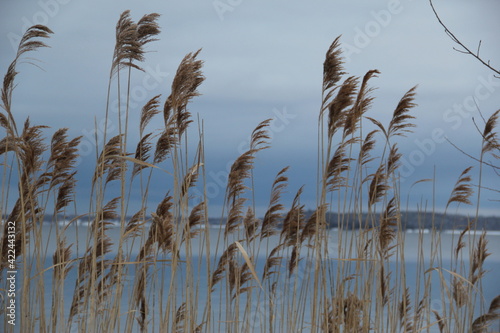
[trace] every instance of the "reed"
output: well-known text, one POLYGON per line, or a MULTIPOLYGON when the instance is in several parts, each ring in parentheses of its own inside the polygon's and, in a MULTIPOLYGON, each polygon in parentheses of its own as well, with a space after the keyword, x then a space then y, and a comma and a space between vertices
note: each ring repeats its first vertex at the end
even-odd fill
MULTIPOLYGON (((0 126, 5 130, 0 149, 3 160, 0 249, 0 278, 4 286, 6 271, 16 268, 20 271, 17 327, 9 325, 5 302, 0 309, 3 332, 303 332, 488 332, 500 318, 500 295, 485 305, 482 281, 487 272, 484 265, 489 257, 487 231, 478 230, 476 221, 480 213, 482 171, 486 157, 498 160, 498 110, 485 123, 478 162, 479 177, 474 184, 470 165, 459 176, 445 208, 458 205, 476 205, 476 216, 463 228, 451 249, 442 248, 439 220, 429 236, 419 231, 416 283, 410 286, 405 257, 405 216, 402 210, 399 169, 402 155, 397 141, 415 129, 416 86, 409 89, 396 104, 388 125, 367 115, 375 101, 371 82, 382 73, 372 69, 362 77, 347 75, 338 36, 327 50, 323 67, 322 97, 318 120, 317 202, 313 213, 307 216, 300 187, 290 203, 283 201, 283 194, 288 188, 290 166, 282 166, 269 188, 269 205, 262 219, 255 217, 254 160, 261 151, 270 148, 270 118, 256 125, 247 151, 236 157, 228 175, 221 229, 215 234, 208 221, 208 196, 195 197, 193 188, 205 189, 205 155, 203 126, 192 130, 193 116, 189 110, 192 99, 200 95, 198 89, 204 80, 201 50, 187 54, 180 62, 167 99, 155 95, 142 107, 138 126, 139 140, 132 142, 130 114, 130 87, 132 71, 142 71, 147 45, 155 41, 160 31, 156 13, 145 15, 136 23, 126 10, 116 24, 116 42, 111 63, 105 119, 110 122, 110 95, 124 95, 117 114, 120 133, 112 137, 107 133, 94 139, 101 152, 96 154, 90 206, 63 228, 58 222, 76 208, 78 146, 82 137, 69 138, 67 127, 55 131, 50 140, 45 139, 46 126, 31 124, 28 118, 18 127, 13 101, 17 64, 26 59, 26 54, 47 46, 44 41, 53 32, 40 24, 26 30, 15 58, 7 70, 1 92, 0 126), (169 186, 160 202, 150 199, 154 172, 159 174, 169 186), (88 220, 88 227, 77 230, 87 239, 68 244, 69 231, 79 218, 88 220), (52 211, 51 239, 46 239, 43 222, 52 211), (328 230, 333 210, 338 223, 338 232, 328 230), (119 221, 118 239, 110 236, 113 221, 119 221), (440 290, 441 310, 434 309, 436 289, 440 290), (128 202, 139 199, 140 210, 132 212, 128 202), (452 253, 451 266, 444 265, 443 254, 452 253), (7 221, 16 221, 14 239, 11 234, 7 221), (153 120, 163 124, 161 129, 150 129, 153 120), (56 244, 54 253, 47 252, 49 242, 56 244), (381 146, 382 156, 374 156, 375 148, 381 146), (71 303, 64 302, 71 289, 71 303), (14 260, 8 255, 16 248, 14 260)), ((429 217, 421 208, 421 219, 429 217)))

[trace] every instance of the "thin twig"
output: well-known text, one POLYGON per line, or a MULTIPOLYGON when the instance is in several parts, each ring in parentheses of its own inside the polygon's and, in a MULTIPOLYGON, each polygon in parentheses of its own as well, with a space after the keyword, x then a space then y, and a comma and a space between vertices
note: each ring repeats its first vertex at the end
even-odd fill
MULTIPOLYGON (((477 54, 472 52, 467 46, 466 46, 452 33, 442 21, 440 17, 434 7, 432 0, 429 0, 430 5, 438 21, 448 35, 453 41, 454 42, 464 49, 465 51, 454 48, 456 51, 467 54, 471 55, 475 58, 485 66, 494 72, 498 75, 500 75, 500 70, 496 69, 490 65, 490 61, 487 62, 482 59, 479 55, 480 45, 481 47, 481 40, 479 43, 477 54)), ((494 76, 498 78, 500 77, 496 76, 494 76)))
POLYGON ((492 167, 493 169, 497 169, 500 170, 500 167, 494 165, 483 161, 482 162, 477 158, 467 153, 463 150, 450 141, 448 138, 445 138, 448 143, 449 143, 460 152, 470 158, 477 162, 479 162, 485 165, 492 167))

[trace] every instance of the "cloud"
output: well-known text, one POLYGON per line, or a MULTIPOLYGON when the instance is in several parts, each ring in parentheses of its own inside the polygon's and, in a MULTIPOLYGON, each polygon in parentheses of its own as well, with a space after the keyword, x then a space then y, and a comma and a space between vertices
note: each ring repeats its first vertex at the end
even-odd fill
MULTIPOLYGON (((336 36, 342 35, 341 42, 356 49, 346 49, 346 69, 350 74, 362 77, 369 69, 380 69, 381 75, 370 83, 378 89, 372 94, 377 97, 369 114, 387 124, 398 101, 408 89, 417 84, 416 135, 400 142, 409 153, 422 150, 415 141, 422 142, 432 137, 432 130, 441 129, 443 134, 465 150, 475 152, 480 138, 471 117, 480 125, 479 111, 472 109, 471 101, 476 101, 485 117, 498 109, 500 100, 497 83, 491 83, 490 72, 472 58, 458 53, 452 49, 454 45, 436 21, 427 2, 403 0, 347 2, 251 1, 149 1, 145 3, 130 1, 113 1, 44 0, 37 2, 12 2, 2 3, 0 47, 0 69, 3 73, 15 55, 11 44, 13 35, 19 36, 28 23, 48 24, 56 32, 48 42, 52 47, 35 53, 43 70, 23 65, 14 97, 15 115, 20 122, 29 116, 34 123, 71 128, 72 135, 84 135, 89 146, 95 125, 103 120, 110 64, 113 50, 115 25, 121 11, 130 8, 135 19, 146 13, 160 12, 161 39, 148 47, 146 73, 133 72, 132 84, 134 105, 131 117, 131 134, 137 139, 137 115, 142 104, 155 95, 162 94, 162 102, 168 96, 172 79, 181 60, 187 53, 203 47, 200 57, 205 63, 203 71, 207 79, 199 89, 203 94, 189 107, 192 113, 204 119, 206 147, 209 165, 216 172, 238 153, 239 146, 261 120, 274 117, 285 109, 295 116, 282 130, 274 133, 272 153, 262 155, 269 159, 260 166, 266 175, 275 173, 279 161, 290 161, 296 169, 305 172, 300 178, 314 189, 316 175, 310 174, 317 149, 317 118, 321 101, 322 64, 326 50, 336 36), (463 111, 457 111, 456 105, 465 105, 463 111), (306 163, 299 156, 308 156, 306 163)), ((491 1, 480 7, 466 1, 435 4, 443 18, 464 41, 474 46, 482 39, 482 54, 488 60, 499 53, 497 39, 498 23, 493 8, 498 5, 491 1)), ((436 144, 435 152, 425 156, 425 162, 415 167, 415 174, 429 174, 428 168, 449 168, 459 174, 464 158, 459 154, 444 154, 451 150, 448 144, 436 144)), ((112 93, 111 99, 114 104, 118 97, 112 93)), ((312 189, 309 200, 314 202, 312 189)))

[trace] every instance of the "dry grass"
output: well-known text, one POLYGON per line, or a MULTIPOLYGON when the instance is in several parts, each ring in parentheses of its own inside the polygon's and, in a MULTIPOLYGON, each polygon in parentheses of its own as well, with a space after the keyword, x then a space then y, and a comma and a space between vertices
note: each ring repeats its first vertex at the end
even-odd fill
MULTIPOLYGON (((488 332, 489 326, 500 318, 500 296, 495 297, 486 311, 483 299, 482 280, 486 273, 484 263, 488 256, 486 232, 477 230, 473 219, 459 236, 454 249, 441 249, 439 229, 432 230, 430 258, 424 258, 424 234, 420 231, 416 286, 407 286, 404 251, 405 236, 399 189, 399 169, 401 157, 396 140, 413 130, 416 87, 410 88, 397 104, 387 127, 377 120, 365 115, 375 101, 369 83, 381 73, 372 69, 362 77, 346 76, 338 37, 326 52, 318 127, 318 166, 317 205, 312 215, 306 218, 301 187, 288 208, 281 198, 288 185, 287 166, 280 170, 271 186, 268 208, 262 220, 256 218, 252 192, 254 160, 259 152, 270 147, 269 119, 258 124, 252 133, 249 149, 235 159, 228 176, 222 220, 226 223, 218 235, 215 254, 212 250, 206 197, 192 198, 192 187, 203 187, 205 175, 203 134, 200 129, 198 145, 194 154, 188 148, 188 135, 193 119, 188 107, 204 80, 199 50, 183 57, 173 81, 170 94, 163 103, 160 95, 152 97, 142 108, 138 129, 140 136, 133 153, 129 152, 129 104, 119 105, 119 134, 111 138, 95 137, 102 150, 97 156, 92 181, 92 201, 88 211, 78 217, 89 219, 86 244, 67 244, 68 227, 59 227, 57 218, 68 214, 77 190, 75 165, 80 137, 68 139, 67 129, 56 130, 47 146, 44 136, 45 126, 32 126, 27 119, 19 130, 11 104, 17 64, 29 53, 47 45, 41 41, 51 34, 50 29, 39 25, 28 29, 21 41, 18 52, 3 79, 0 123, 6 132, 0 143, 0 152, 3 156, 2 203, 2 220, 18 222, 15 235, 16 265, 20 272, 17 328, 3 321, 3 332, 148 332, 152 331, 171 332, 424 332, 434 328, 440 332, 488 332), (149 199, 153 170, 167 170, 174 183, 159 203, 149 199), (41 224, 53 208, 56 251, 48 254, 41 224), (331 238, 326 217, 329 210, 335 210, 339 221, 338 239, 331 238), (148 132, 150 120, 162 116, 164 127, 158 131, 148 132), (441 312, 432 308, 432 290, 440 289, 441 312), (131 196, 141 197, 141 209, 130 213, 128 205, 131 196), (119 239, 110 238, 110 226, 114 220, 120 221, 119 239), (441 254, 447 250, 453 251, 451 268, 443 266, 441 254), (371 156, 378 139, 384 151, 381 157, 371 156), (64 303, 68 288, 72 288, 72 302, 64 303), (17 189, 11 186, 10 176, 17 177, 17 189), (52 266, 46 268, 45 259, 52 255, 52 266), (52 274, 52 287, 45 284, 48 274, 52 274), (139 253, 134 253, 130 244, 139 244, 139 253), (83 247, 83 255, 72 255, 83 247), (368 126, 371 130, 365 136, 362 131, 368 126), (18 194, 12 206, 9 199, 18 194), (44 291, 50 291, 50 301, 44 291)), ((120 17, 116 27, 116 40, 109 80, 107 111, 111 89, 116 89, 117 95, 130 93, 131 70, 142 70, 146 44, 154 41, 159 33, 156 14, 148 14, 135 23, 127 10, 120 17), (120 86, 120 76, 128 78, 126 87, 120 86)), ((469 166, 458 178, 447 205, 472 205, 474 185, 469 166)), ((484 156, 498 158, 497 111, 486 121, 478 168, 482 169, 484 156)), ((13 246, 4 222, 0 239, 2 282, 8 265, 8 251, 13 246)), ((479 212, 481 178, 479 174, 476 219, 479 212)), ((5 307, 2 303, 1 316, 6 319, 5 307)))

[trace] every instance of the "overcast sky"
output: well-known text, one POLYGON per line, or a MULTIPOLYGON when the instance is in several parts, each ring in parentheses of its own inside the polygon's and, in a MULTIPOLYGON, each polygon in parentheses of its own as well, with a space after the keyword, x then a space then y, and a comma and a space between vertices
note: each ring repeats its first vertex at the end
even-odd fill
MULTIPOLYGON (((85 144, 80 171, 79 198, 87 196, 95 153, 90 143, 95 122, 104 118, 109 69, 114 46, 116 20, 128 8, 136 21, 146 13, 158 12, 162 31, 159 41, 149 44, 145 65, 146 73, 134 72, 131 103, 136 112, 151 97, 162 93, 162 101, 168 96, 175 71, 185 54, 202 48, 199 58, 205 61, 203 71, 207 79, 199 89, 202 94, 190 106, 191 114, 204 120, 205 132, 207 185, 211 186, 211 216, 220 216, 224 188, 220 184, 229 163, 237 157, 254 127, 263 119, 274 118, 272 148, 259 154, 255 165, 257 211, 262 214, 268 201, 272 179, 281 168, 290 165, 288 199, 305 183, 303 202, 312 210, 316 202, 317 118, 321 100, 322 66, 326 50, 337 36, 342 35, 346 72, 361 77, 370 69, 378 69, 382 73, 370 83, 378 88, 373 95, 377 98, 368 114, 387 125, 398 100, 412 87, 418 84, 415 133, 399 140, 400 151, 404 154, 401 172, 405 180, 401 186, 403 205, 410 192, 410 209, 422 204, 432 206, 433 184, 423 183, 410 188, 416 180, 436 177, 435 193, 437 209, 443 208, 460 173, 471 164, 475 166, 472 176, 477 184, 479 166, 443 141, 445 137, 468 153, 478 157, 482 140, 473 121, 482 129, 484 125, 475 103, 486 118, 500 107, 500 79, 492 79, 492 72, 471 57, 454 51, 454 44, 437 21, 427 1, 283 1, 242 0, 200 1, 134 1, 58 0, 24 1, 0 0, 0 71, 3 75, 15 55, 19 38, 27 27, 36 24, 45 24, 55 32, 47 43, 52 47, 36 52, 39 68, 23 64, 18 69, 17 86, 13 97, 14 113, 19 123, 29 116, 33 123, 50 125, 47 136, 60 127, 69 127, 72 135, 83 135, 85 144)), ((481 39, 481 56, 496 68, 500 67, 499 19, 500 5, 497 1, 436 1, 435 5, 445 23, 466 44, 475 50, 481 39)), ((482 195, 482 213, 500 215, 498 208, 498 193, 485 190, 482 195)), ((163 196, 168 188, 164 173, 152 189, 152 202, 163 196)), ((486 169, 483 183, 498 189, 498 176, 486 169)), ((191 137, 194 147, 197 134, 195 122, 191 137)), ((132 126, 132 138, 138 138, 138 126, 132 126)))

